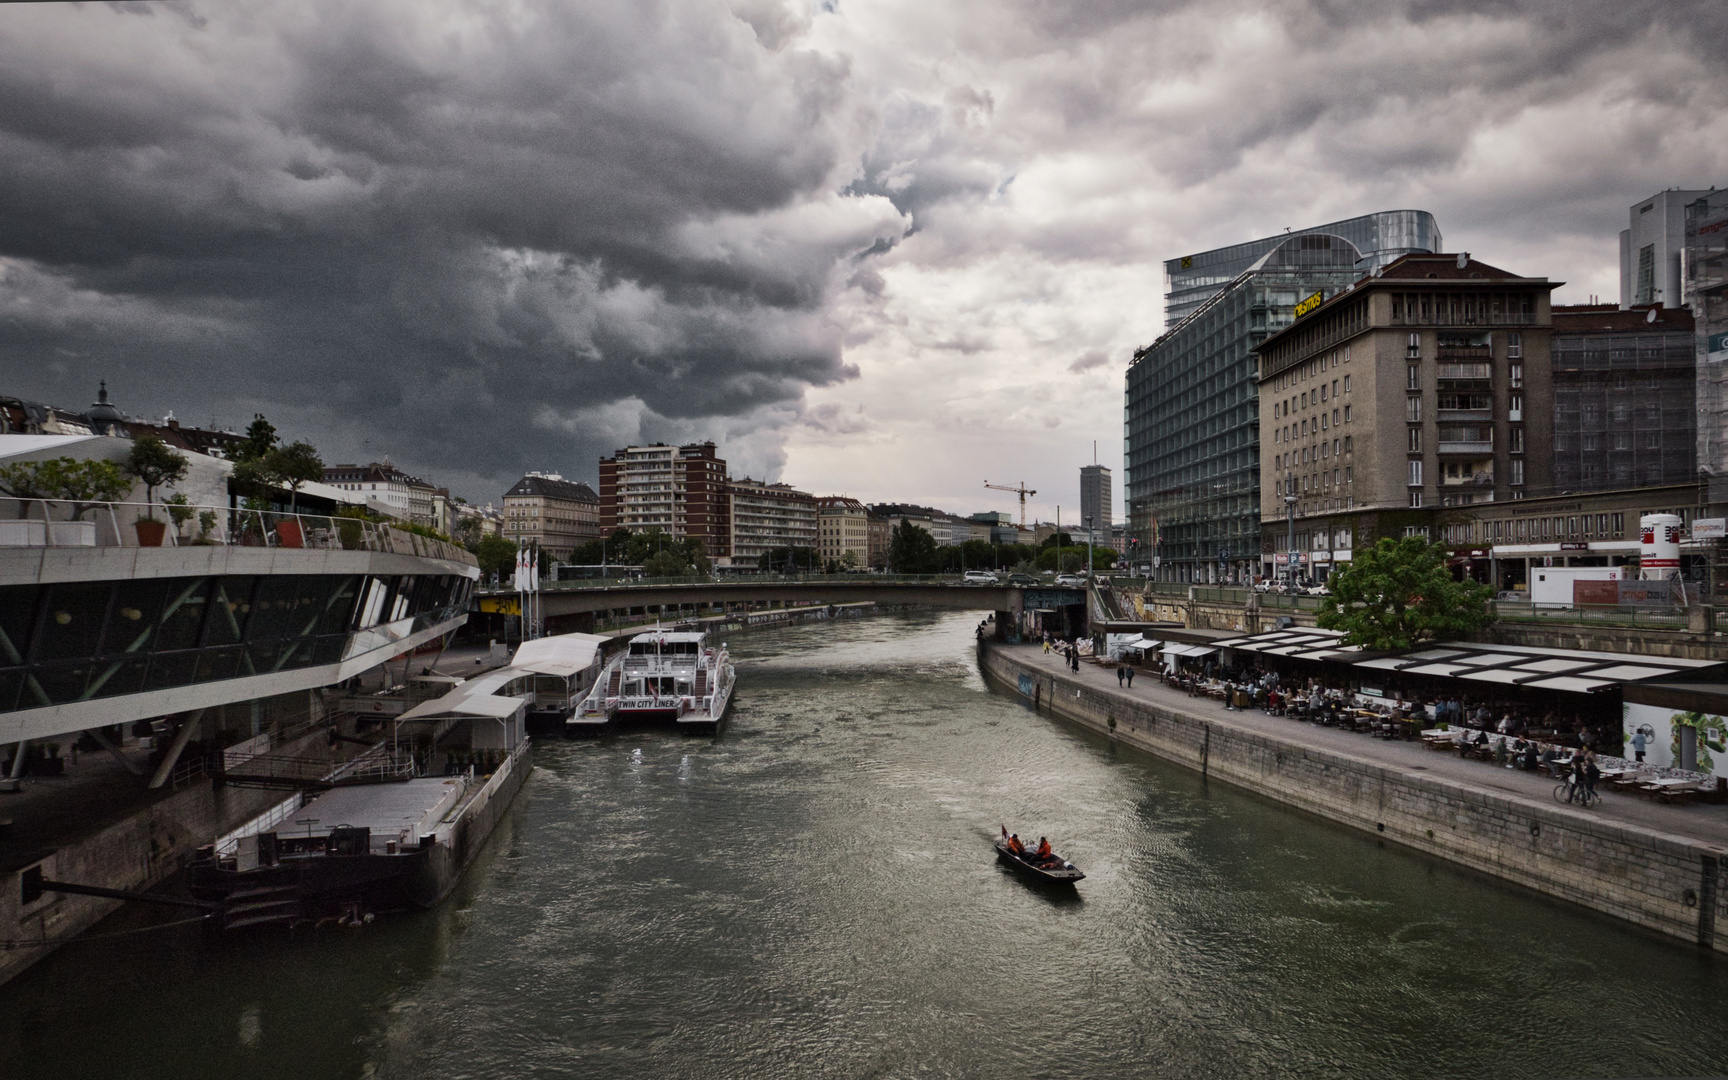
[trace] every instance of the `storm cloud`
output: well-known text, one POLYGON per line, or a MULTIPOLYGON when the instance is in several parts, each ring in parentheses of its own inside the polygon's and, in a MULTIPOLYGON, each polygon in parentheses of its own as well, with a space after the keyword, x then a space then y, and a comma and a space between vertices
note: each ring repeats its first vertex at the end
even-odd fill
POLYGON ((1450 243, 1518 271, 1567 279, 1578 293, 1613 293, 1614 239, 1629 203, 1664 186, 1708 186, 1728 174, 1723 65, 1728 9, 1719 3, 1343 2, 1074 3, 517 0, 511 2, 191 2, 0 5, 0 391, 79 405, 104 376, 128 410, 239 424, 257 410, 339 459, 383 454, 472 498, 492 499, 525 468, 553 468, 591 480, 596 457, 634 439, 716 438, 739 470, 781 476, 813 489, 975 508, 982 475, 1022 474, 1041 491, 1068 492, 1094 438, 1108 462, 1119 456, 1121 366, 1161 328, 1163 257, 1396 205, 1434 210, 1450 243))

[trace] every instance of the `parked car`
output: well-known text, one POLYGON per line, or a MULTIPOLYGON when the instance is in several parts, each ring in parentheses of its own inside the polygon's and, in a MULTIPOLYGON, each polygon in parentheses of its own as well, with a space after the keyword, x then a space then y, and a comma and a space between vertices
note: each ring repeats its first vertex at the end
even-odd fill
POLYGON ((1075 574, 1061 574, 1056 577, 1055 583, 1060 586, 1084 586, 1086 582, 1083 576, 1075 574))
POLYGON ((963 574, 962 583, 968 585, 995 585, 1000 583, 998 578, 992 573, 984 571, 967 571, 963 574))
POLYGON ((1020 573, 1009 574, 1007 580, 1007 584, 1015 586, 1036 586, 1040 584, 1039 580, 1031 575, 1020 573))

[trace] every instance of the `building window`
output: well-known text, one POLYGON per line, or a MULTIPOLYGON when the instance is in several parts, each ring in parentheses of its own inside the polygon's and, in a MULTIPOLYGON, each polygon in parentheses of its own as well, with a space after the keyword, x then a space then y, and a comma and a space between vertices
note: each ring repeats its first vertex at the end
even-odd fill
POLYGON ((1509 429, 1509 441, 1508 448, 1510 453, 1522 453, 1524 449, 1524 429, 1520 426, 1514 426, 1509 429))
POLYGON ((1417 426, 1413 426, 1408 429, 1408 451, 1414 453, 1419 453, 1423 450, 1422 443, 1422 429, 1417 426))
POLYGON ((1407 420, 1412 423, 1420 423, 1422 419, 1421 398, 1418 396, 1411 396, 1407 398, 1407 420))
POLYGON ((1507 338, 1507 354, 1509 359, 1519 359, 1522 355, 1522 351, 1521 332, 1509 332, 1507 338))
POLYGON ((1344 408, 1344 419, 1347 424, 1351 420, 1351 407, 1347 404, 1344 408))
POLYGON ((1524 460, 1520 458, 1511 460, 1510 465, 1510 482, 1511 486, 1518 487, 1524 485, 1524 460))
POLYGON ((1407 390, 1419 390, 1421 386, 1419 365, 1407 365, 1407 390))
POLYGON ((1567 536, 1575 536, 1577 533, 1577 517, 1567 517, 1567 536))
POLYGON ((1611 515, 1612 529, 1615 535, 1622 535, 1624 531, 1624 517, 1623 513, 1615 513, 1611 515))
POLYGON ((1353 482, 1353 467, 1347 465, 1344 469, 1344 480, 1346 484, 1353 482))
POLYGON ((1523 371, 1523 364, 1520 362, 1509 364, 1509 379, 1511 388, 1516 389, 1522 389, 1523 371))
POLYGON ((1347 393, 1351 391, 1351 376, 1347 375, 1343 379, 1343 390, 1347 393))
POLYGON ((1416 333, 1412 333, 1408 335, 1407 357, 1419 357, 1421 352, 1420 347, 1420 335, 1416 333))
POLYGON ((1420 459, 1408 461, 1408 485, 1412 487, 1420 487, 1423 483, 1423 463, 1420 459))
POLYGON ((1522 406, 1523 396, 1520 392, 1509 395, 1508 406, 1508 418, 1512 420, 1522 420, 1522 406))

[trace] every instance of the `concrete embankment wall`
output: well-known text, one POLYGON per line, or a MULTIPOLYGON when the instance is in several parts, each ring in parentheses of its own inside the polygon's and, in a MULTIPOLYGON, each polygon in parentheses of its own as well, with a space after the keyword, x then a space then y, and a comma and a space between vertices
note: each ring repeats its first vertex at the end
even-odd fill
POLYGON ((1215 778, 1338 823, 1349 825, 1435 856, 1717 951, 1728 951, 1728 890, 1719 887, 1727 848, 1620 824, 1597 814, 1493 792, 1332 751, 1314 749, 1225 723, 1142 702, 1124 701, 1054 672, 1027 664, 988 641, 979 648, 985 676, 1071 721, 1215 778))
MULTIPOLYGON (((65 941, 82 933, 121 906, 123 901, 50 892, 28 906, 22 905, 22 872, 38 865, 45 879, 130 891, 149 891, 189 864, 198 847, 260 815, 289 796, 286 791, 217 787, 206 779, 149 803, 131 814, 12 873, 0 876, 0 939, 14 942, 65 941)), ((31 945, 0 949, 0 985, 51 952, 55 945, 31 945)), ((308 754, 324 746, 328 736, 321 730, 277 750, 290 755, 308 754)), ((162 908, 163 920, 197 916, 191 909, 162 908)))

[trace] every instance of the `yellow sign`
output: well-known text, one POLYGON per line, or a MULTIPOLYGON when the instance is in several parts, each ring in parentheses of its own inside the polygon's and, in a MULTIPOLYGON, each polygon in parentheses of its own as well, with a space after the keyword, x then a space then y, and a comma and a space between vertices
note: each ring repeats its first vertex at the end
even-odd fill
POLYGON ((482 598, 479 602, 479 607, 482 612, 510 615, 520 615, 519 600, 512 598, 482 598))
POLYGON ((1191 269, 1193 264, 1192 257, 1182 257, 1181 262, 1181 269, 1191 269))
POLYGON ((1318 291, 1296 304, 1295 317, 1299 319, 1319 306, 1323 301, 1323 293, 1318 291))

